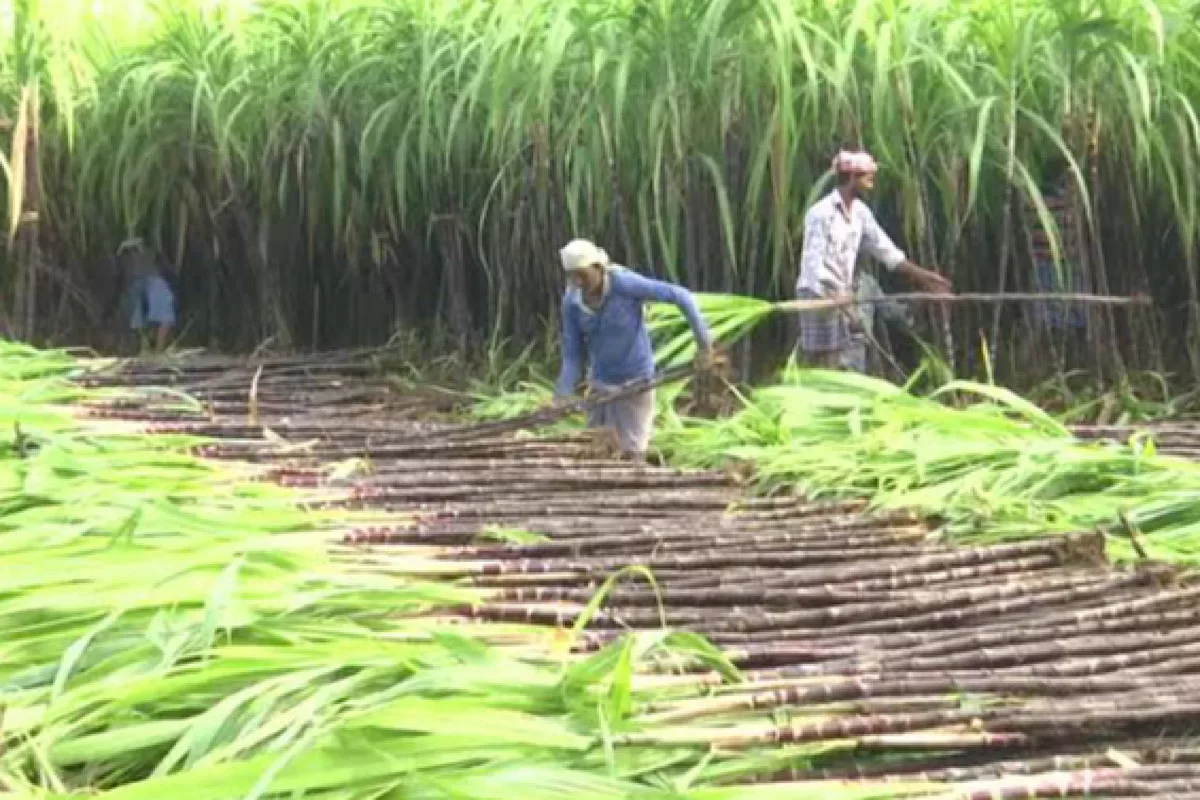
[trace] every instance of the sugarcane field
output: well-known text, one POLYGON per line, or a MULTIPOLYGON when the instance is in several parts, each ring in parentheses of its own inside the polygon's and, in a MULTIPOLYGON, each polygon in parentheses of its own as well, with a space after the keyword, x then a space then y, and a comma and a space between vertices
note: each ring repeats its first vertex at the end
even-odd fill
POLYGON ((8 0, 0 9, 0 471, 0 800, 983 800, 1029 798, 1200 798, 1200 179, 1200 0, 8 0))

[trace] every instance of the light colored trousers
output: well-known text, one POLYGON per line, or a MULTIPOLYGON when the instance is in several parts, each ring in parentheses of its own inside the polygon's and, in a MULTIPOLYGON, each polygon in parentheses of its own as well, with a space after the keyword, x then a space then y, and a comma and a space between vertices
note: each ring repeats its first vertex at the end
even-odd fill
MULTIPOLYGON (((594 406, 589 409, 587 421, 589 428, 610 428, 616 431, 622 452, 628 455, 643 457, 647 451, 652 433, 655 410, 655 389, 649 389, 643 392, 615 401, 594 406)), ((617 387, 597 383, 593 381, 590 385, 596 393, 602 394, 615 391, 617 387)))

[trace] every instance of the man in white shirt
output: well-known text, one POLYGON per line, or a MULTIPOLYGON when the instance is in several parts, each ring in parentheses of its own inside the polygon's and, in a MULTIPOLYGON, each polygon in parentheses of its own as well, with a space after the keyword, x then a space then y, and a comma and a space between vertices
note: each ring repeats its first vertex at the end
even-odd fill
MULTIPOLYGON (((811 208, 806 216, 803 250, 796 289, 798 298, 846 298, 855 295, 856 262, 860 247, 890 270, 905 276, 921 290, 932 293, 949 293, 950 282, 938 273, 916 266, 890 239, 860 196, 873 188, 877 165, 868 153, 842 151, 834 158, 832 167, 838 183, 835 189, 811 208)), ((802 312, 799 348, 805 361, 812 366, 865 371, 865 340, 861 316, 854 304, 834 309, 802 312)))

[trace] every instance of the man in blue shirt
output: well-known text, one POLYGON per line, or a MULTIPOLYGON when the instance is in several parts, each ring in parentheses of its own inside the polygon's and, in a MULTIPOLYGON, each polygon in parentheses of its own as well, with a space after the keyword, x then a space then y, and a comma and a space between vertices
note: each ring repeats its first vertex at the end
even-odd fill
MULTIPOLYGON (((697 367, 708 369, 713 361, 712 339, 690 292, 675 285, 650 279, 611 262, 604 250, 586 240, 576 238, 559 251, 568 284, 562 300, 562 366, 555 390, 555 402, 562 402, 572 394, 581 377, 583 353, 586 346, 589 358, 588 385, 590 392, 602 394, 639 379, 652 377, 655 371, 654 353, 644 319, 643 307, 646 302, 674 303, 685 314, 698 345, 697 367)), ((631 397, 594 407, 588 414, 588 427, 615 429, 623 454, 643 461, 651 437, 655 407, 655 393, 652 389, 631 397)))

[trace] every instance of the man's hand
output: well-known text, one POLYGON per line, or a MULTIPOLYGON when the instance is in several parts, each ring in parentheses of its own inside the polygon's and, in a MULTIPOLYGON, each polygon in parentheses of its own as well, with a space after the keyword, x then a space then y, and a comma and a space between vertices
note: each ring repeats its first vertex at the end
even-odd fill
POLYGON ((933 294, 949 294, 951 290, 951 281, 935 271, 920 267, 910 261, 906 261, 898 268, 897 272, 915 284, 920 290, 933 294))
POLYGON ((951 291, 951 283, 949 279, 942 275, 934 271, 922 268, 918 268, 920 271, 917 276, 917 280, 922 289, 930 293, 937 294, 949 294, 951 291))

